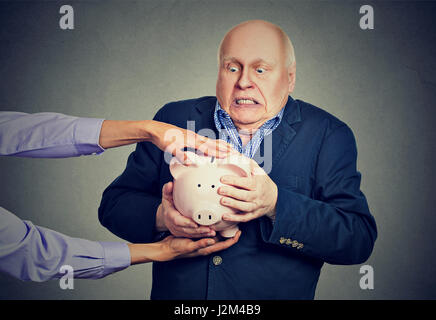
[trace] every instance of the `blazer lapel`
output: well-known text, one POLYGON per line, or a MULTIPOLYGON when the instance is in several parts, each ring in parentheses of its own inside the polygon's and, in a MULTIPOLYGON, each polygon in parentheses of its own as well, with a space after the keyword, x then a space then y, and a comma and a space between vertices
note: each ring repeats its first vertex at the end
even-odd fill
POLYGON ((196 105, 190 117, 191 121, 194 121, 193 125, 195 125, 195 132, 202 131, 201 134, 210 138, 218 139, 219 138, 217 129, 216 129, 214 121, 214 110, 216 103, 216 97, 207 97, 196 105), (207 130, 212 130, 215 136, 209 136, 207 130))
POLYGON ((273 131, 272 135, 273 167, 279 162, 284 153, 289 147, 290 143, 296 134, 296 130, 291 126, 294 124, 301 121, 300 107, 297 101, 296 101, 291 97, 289 95, 288 101, 285 107, 283 118, 279 126, 273 131))

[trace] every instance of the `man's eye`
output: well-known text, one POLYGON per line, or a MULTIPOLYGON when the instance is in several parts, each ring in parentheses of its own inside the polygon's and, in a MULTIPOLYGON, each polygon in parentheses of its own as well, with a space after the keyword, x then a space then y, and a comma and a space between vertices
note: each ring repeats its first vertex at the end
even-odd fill
POLYGON ((259 74, 261 74, 265 73, 266 70, 263 68, 256 68, 256 72, 259 74))
POLYGON ((229 67, 229 71, 233 73, 238 71, 239 69, 236 67, 229 67))

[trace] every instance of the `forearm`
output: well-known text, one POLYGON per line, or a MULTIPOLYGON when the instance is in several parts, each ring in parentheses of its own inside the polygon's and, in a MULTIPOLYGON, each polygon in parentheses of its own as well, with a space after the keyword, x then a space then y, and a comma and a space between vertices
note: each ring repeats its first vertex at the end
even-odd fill
POLYGON ((155 261, 159 261, 159 257, 163 254, 163 250, 162 245, 159 241, 155 243, 139 244, 128 244, 129 250, 130 250, 131 262, 132 266, 134 264, 146 263, 155 261))
POLYGON ((154 131, 155 121, 151 120, 133 121, 109 120, 105 120, 102 125, 100 134, 99 145, 106 149, 130 144, 145 141, 151 141, 154 136, 154 131))

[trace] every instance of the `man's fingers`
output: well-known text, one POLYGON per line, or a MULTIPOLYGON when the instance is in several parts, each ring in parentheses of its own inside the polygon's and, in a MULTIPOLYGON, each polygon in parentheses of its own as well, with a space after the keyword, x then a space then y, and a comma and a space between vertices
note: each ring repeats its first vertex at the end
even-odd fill
POLYGON ((197 238, 215 236, 216 232, 208 227, 204 226, 190 227, 186 226, 188 227, 179 226, 174 224, 169 227, 169 228, 172 234, 173 234, 179 237, 197 238))
POLYGON ((172 220, 172 223, 177 227, 194 228, 198 228, 198 224, 195 223, 195 222, 179 213, 178 211, 173 210, 170 215, 172 220))
POLYGON ((211 236, 216 232, 207 227, 201 226, 197 228, 183 227, 179 229, 182 232, 189 235, 200 236, 211 236))
POLYGON ((221 186, 218 190, 218 194, 229 197, 231 197, 238 200, 245 201, 253 201, 256 197, 254 192, 249 191, 241 189, 228 186, 221 186))
POLYGON ((224 184, 225 184, 240 188, 253 191, 256 190, 256 180, 252 177, 241 177, 230 175, 225 175, 221 177, 220 181, 224 184))
POLYGON ((256 203, 252 202, 241 201, 228 197, 222 197, 220 201, 221 204, 228 207, 235 209, 239 211, 247 212, 251 212, 257 209, 257 207, 256 203))
POLYGON ((256 215, 252 213, 243 213, 239 214, 229 213, 225 213, 222 218, 224 221, 239 222, 247 222, 256 218, 256 215))
POLYGON ((173 182, 169 182, 165 184, 164 185, 162 188, 162 195, 165 199, 170 198, 171 198, 172 201, 173 182))

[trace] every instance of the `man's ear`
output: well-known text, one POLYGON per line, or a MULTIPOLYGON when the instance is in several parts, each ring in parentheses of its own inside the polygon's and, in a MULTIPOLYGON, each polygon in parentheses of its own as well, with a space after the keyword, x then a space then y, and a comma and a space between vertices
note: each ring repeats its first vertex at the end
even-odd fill
POLYGON ((288 91, 289 89, 289 94, 293 92, 295 87, 296 75, 296 61, 294 61, 288 68, 288 72, 289 86, 288 91))

